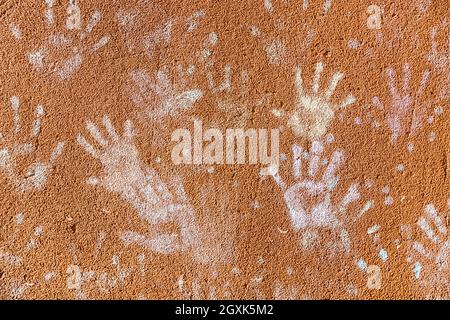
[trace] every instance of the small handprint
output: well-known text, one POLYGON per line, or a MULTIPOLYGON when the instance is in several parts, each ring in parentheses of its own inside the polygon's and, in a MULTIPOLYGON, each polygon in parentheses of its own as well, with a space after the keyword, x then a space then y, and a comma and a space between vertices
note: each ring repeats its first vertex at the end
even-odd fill
POLYGON ((213 72, 214 64, 212 63, 206 67, 206 76, 207 78, 209 91, 212 95, 216 104, 217 108, 227 116, 227 123, 231 123, 228 117, 232 117, 236 127, 245 127, 251 116, 252 109, 256 106, 261 106, 266 100, 266 96, 255 101, 248 101, 248 90, 249 76, 246 70, 244 70, 237 76, 233 76, 233 70, 230 64, 226 64, 223 70, 223 75, 222 80, 219 84, 214 81, 214 74, 213 72))
POLYGON ((67 9, 67 18, 65 26, 68 31, 76 32, 77 36, 62 34, 56 30, 53 10, 54 0, 45 0, 46 8, 44 17, 46 21, 48 28, 51 28, 51 32, 41 46, 28 54, 28 60, 34 70, 40 73, 48 73, 62 80, 66 80, 80 68, 86 53, 94 53, 109 42, 109 36, 104 36, 97 42, 90 46, 87 43, 88 37, 94 28, 101 19, 101 14, 98 10, 92 14, 83 31, 81 29, 81 11, 76 0, 70 0, 67 9))
MULTIPOLYGON (((411 135, 415 133, 421 126, 426 115, 427 108, 427 104, 419 101, 429 79, 430 71, 428 70, 424 71, 418 90, 415 94, 412 94, 409 85, 411 76, 410 71, 410 66, 406 63, 403 69, 403 82, 402 93, 399 92, 396 83, 396 74, 393 68, 387 68, 388 85, 391 96, 391 102, 388 111, 388 115, 386 119, 386 123, 391 132, 391 143, 395 143, 400 137, 406 134, 411 135)), ((372 103, 380 110, 385 110, 383 103, 380 101, 379 97, 376 96, 372 98, 372 103)))
POLYGON ((147 72, 143 70, 135 70, 130 73, 131 82, 129 86, 129 90, 132 100, 140 109, 144 110, 149 118, 155 121, 161 120, 167 117, 175 117, 180 113, 193 107, 194 103, 201 99, 203 95, 202 90, 191 88, 187 88, 187 83, 186 76, 193 72, 190 68, 186 72, 179 64, 177 68, 179 82, 175 83, 170 80, 167 69, 164 68, 156 72, 155 79, 151 79, 147 72))
POLYGON ((123 136, 119 136, 108 117, 104 115, 103 124, 109 135, 108 139, 104 138, 98 128, 90 121, 86 121, 86 127, 100 148, 95 148, 80 133, 77 138, 78 143, 93 157, 99 160, 103 167, 104 173, 103 177, 90 177, 86 183, 102 187, 111 192, 117 193, 126 201, 133 206, 141 218, 157 229, 159 225, 174 222, 180 227, 181 240, 176 234, 161 234, 154 230, 150 230, 151 235, 143 235, 130 231, 123 232, 120 238, 127 244, 134 243, 160 253, 169 253, 184 250, 194 245, 197 239, 197 229, 193 210, 189 203, 181 182, 174 178, 173 188, 177 191, 173 195, 154 169, 147 167, 139 158, 139 154, 133 142, 134 134, 132 123, 127 120, 124 125, 124 131, 123 136))
MULTIPOLYGON (((311 140, 315 140, 319 139, 326 133, 329 126, 334 117, 336 111, 354 103, 355 99, 353 95, 349 95, 338 105, 332 103, 331 98, 335 90, 338 83, 344 75, 339 72, 335 72, 326 91, 319 94, 320 80, 321 74, 323 70, 323 64, 320 62, 316 64, 315 74, 311 93, 305 93, 303 87, 303 81, 300 67, 295 68, 295 85, 297 92, 297 99, 294 111, 289 116, 287 123, 292 129, 295 135, 305 137, 311 140)), ((272 110, 276 116, 280 116, 284 115, 284 110, 272 110)))
POLYGON ((19 142, 18 136, 21 132, 21 128, 19 110, 20 103, 18 97, 15 96, 10 99, 12 109, 14 113, 13 123, 13 127, 10 133, 6 136, 0 133, 0 170, 4 173, 11 184, 15 187, 18 192, 23 193, 33 190, 40 190, 45 184, 57 158, 59 157, 63 150, 64 146, 64 142, 59 142, 52 152, 48 161, 44 162, 37 162, 29 166, 24 175, 18 172, 16 162, 19 157, 31 157, 37 150, 39 137, 41 130, 42 117, 44 114, 44 108, 40 105, 36 106, 35 119, 33 123, 29 138, 23 143, 19 142))
POLYGON ((305 231, 302 241, 303 246, 309 247, 309 242, 318 236, 317 231, 321 229, 331 230, 337 233, 346 252, 349 252, 351 245, 349 235, 345 227, 346 219, 344 215, 349 205, 353 202, 359 200, 360 194, 356 183, 352 184, 348 189, 346 194, 338 204, 333 203, 332 197, 339 180, 336 171, 344 160, 344 155, 342 150, 336 150, 332 153, 331 158, 322 160, 322 156, 324 149, 323 143, 319 141, 313 141, 309 152, 305 151, 298 145, 294 145, 292 149, 293 153, 293 159, 292 168, 293 176, 296 182, 291 186, 288 187, 277 171, 271 174, 284 194, 284 199, 289 211, 290 218, 293 228, 297 231, 301 230, 305 231), (303 170, 303 160, 308 162, 306 173, 303 170), (325 167, 322 175, 318 177, 321 167, 325 167))
POLYGON ((428 244, 418 241, 414 241, 412 247, 420 256, 422 260, 428 261, 431 265, 419 261, 415 261, 413 271, 415 274, 416 279, 423 281, 427 287, 433 291, 443 287, 447 294, 450 287, 448 273, 450 270, 449 258, 450 250, 450 240, 448 237, 448 230, 442 218, 437 211, 433 204, 427 204, 424 209, 426 216, 422 216, 418 221, 417 224, 427 239, 428 244), (432 223, 436 227, 432 228, 432 223), (426 270, 423 270, 425 266, 426 270))

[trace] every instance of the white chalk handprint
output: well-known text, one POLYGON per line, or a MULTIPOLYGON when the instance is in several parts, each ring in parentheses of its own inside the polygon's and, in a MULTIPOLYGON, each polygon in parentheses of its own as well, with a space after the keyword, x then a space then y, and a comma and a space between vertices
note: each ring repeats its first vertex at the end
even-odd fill
POLYGON ((225 114, 227 123, 235 123, 235 127, 245 127, 252 114, 252 110, 254 107, 261 106, 267 99, 266 95, 258 99, 252 100, 248 100, 249 90, 249 84, 250 80, 247 70, 242 70, 238 75, 234 75, 232 66, 230 64, 226 64, 223 69, 223 74, 221 82, 217 83, 214 79, 216 75, 213 71, 216 66, 212 63, 207 67, 205 72, 208 84, 209 92, 213 97, 218 110, 225 114))
MULTIPOLYGON (((300 67, 296 68, 294 73, 295 85, 297 93, 297 98, 295 107, 293 111, 288 117, 287 123, 293 131, 295 135, 305 137, 311 140, 315 140, 319 139, 326 133, 331 122, 334 118, 336 111, 354 103, 355 99, 353 95, 349 95, 338 105, 332 103, 331 99, 339 81, 344 77, 343 73, 335 72, 326 91, 319 94, 321 72, 323 71, 323 65, 320 61, 316 66, 311 93, 305 93, 303 86, 303 80, 300 67)), ((272 110, 276 116, 284 116, 284 110, 272 110)))
POLYGON ((109 138, 105 139, 97 127, 90 121, 86 121, 86 127, 100 148, 96 148, 91 144, 80 134, 77 138, 78 143, 92 156, 100 161, 103 167, 104 173, 103 177, 92 177, 87 180, 88 184, 102 187, 111 192, 117 193, 135 208, 141 218, 150 224, 155 230, 150 230, 148 235, 142 235, 136 232, 128 231, 122 233, 121 238, 126 244, 134 243, 160 253, 171 253, 188 249, 197 242, 197 230, 194 211, 190 205, 181 182, 174 178, 173 182, 175 193, 171 193, 166 185, 160 178, 156 171, 146 166, 139 158, 138 152, 133 142, 134 130, 130 121, 125 121, 123 137, 118 135, 109 118, 106 115, 103 119, 103 124, 108 132, 109 138), (175 222, 180 228, 180 237, 176 234, 159 234, 158 225, 175 222))
POLYGON ((426 215, 419 218, 417 224, 426 238, 426 242, 414 241, 412 245, 413 250, 418 253, 420 258, 415 261, 413 265, 413 272, 416 279, 421 281, 430 291, 430 296, 443 294, 437 290, 444 289, 447 299, 450 286, 448 274, 450 270, 449 258, 450 250, 450 240, 448 236, 448 230, 443 219, 437 211, 433 204, 427 204, 424 209, 426 215))
POLYGON ((323 142, 317 141, 313 141, 309 152, 305 151, 298 145, 294 145, 292 149, 293 153, 293 159, 292 168, 293 176, 296 182, 292 186, 287 186, 285 182, 277 172, 272 174, 277 184, 284 193, 284 199, 289 211, 290 218, 293 228, 297 231, 305 231, 302 241, 302 247, 308 247, 313 240, 317 238, 319 230, 324 229, 334 231, 338 236, 344 249, 348 252, 351 247, 351 243, 348 232, 345 227, 346 219, 345 214, 348 206, 353 202, 359 200, 360 196, 356 182, 349 187, 346 194, 338 204, 334 203, 332 197, 339 181, 336 171, 344 160, 344 155, 342 150, 335 150, 332 154, 330 159, 322 159, 324 148, 323 142), (303 168, 304 161, 307 161, 308 165, 303 168), (319 174, 323 169, 323 174, 319 174), (302 171, 306 168, 306 172, 302 171))
POLYGON ((10 101, 14 115, 13 120, 13 127, 10 133, 5 135, 0 132, 0 169, 5 175, 10 183, 15 187, 18 192, 27 192, 33 190, 38 190, 42 189, 53 167, 56 160, 62 152, 64 147, 64 142, 59 142, 51 154, 48 161, 43 162, 39 161, 30 165, 24 174, 18 173, 17 164, 18 157, 27 157, 34 158, 33 154, 37 151, 38 145, 38 141, 41 130, 42 117, 44 114, 44 109, 42 105, 37 105, 35 113, 35 118, 31 130, 30 135, 25 142, 19 142, 18 136, 21 132, 21 128, 19 111, 20 102, 18 97, 13 96, 10 101))
POLYGON ((136 106, 145 111, 148 117, 155 121, 163 119, 166 117, 173 117, 193 107, 194 103, 204 96, 201 90, 187 87, 186 75, 194 71, 190 70, 185 71, 181 66, 177 66, 178 82, 170 80, 168 71, 165 67, 156 72, 155 79, 152 79, 145 70, 135 70, 130 73, 131 82, 129 86, 129 90, 132 99, 136 106))
MULTIPOLYGON (((403 81, 402 92, 399 92, 396 82, 396 75, 395 70, 391 67, 387 69, 388 85, 391 96, 391 99, 386 120, 386 123, 391 132, 391 143, 395 143, 401 136, 414 134, 422 125, 423 121, 426 116, 427 104, 423 102, 419 101, 429 79, 430 71, 427 70, 423 72, 422 78, 418 89, 416 93, 411 93, 409 85, 411 76, 409 64, 406 63, 403 68, 403 81)), ((378 97, 376 96, 372 98, 372 103, 380 110, 385 110, 385 107, 378 97)))
POLYGON ((94 53, 109 42, 109 36, 104 36, 95 43, 90 45, 88 43, 88 38, 92 31, 101 19, 101 14, 98 10, 93 13, 82 31, 81 26, 82 19, 81 11, 76 0, 70 0, 67 9, 67 17, 65 25, 68 33, 60 33, 55 23, 53 6, 56 2, 53 0, 45 0, 46 8, 44 18, 50 33, 39 48, 30 52, 27 57, 29 62, 35 71, 45 74, 50 74, 62 80, 66 80, 81 67, 85 54, 94 53))

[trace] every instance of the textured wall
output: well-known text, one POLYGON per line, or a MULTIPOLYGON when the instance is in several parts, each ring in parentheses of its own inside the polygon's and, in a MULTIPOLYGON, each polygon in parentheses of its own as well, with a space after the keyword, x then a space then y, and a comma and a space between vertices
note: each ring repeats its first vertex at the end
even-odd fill
POLYGON ((447 0, 367 1, 321 0, 241 0, 208 1, 84 0, 6 0, 0 2, 1 57, 0 62, 0 298, 93 298, 300 299, 449 298, 450 284, 448 217, 450 208, 448 108, 450 81, 450 5, 447 0), (279 130, 279 164, 270 166, 258 156, 257 163, 210 163, 197 157, 190 163, 174 164, 172 133, 184 128, 194 137, 194 124, 202 123, 204 134, 208 128, 217 129, 213 140, 192 147, 220 146, 217 140, 231 128, 279 130))

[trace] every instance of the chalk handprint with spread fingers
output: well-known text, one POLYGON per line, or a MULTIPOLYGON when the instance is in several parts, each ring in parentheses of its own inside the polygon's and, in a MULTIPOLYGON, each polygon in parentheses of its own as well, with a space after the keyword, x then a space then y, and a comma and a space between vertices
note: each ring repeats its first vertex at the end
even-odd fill
MULTIPOLYGON (((319 93, 321 72, 323 71, 323 65, 320 61, 316 66, 311 93, 304 92, 303 80, 300 66, 294 70, 295 85, 297 93, 297 99, 294 111, 289 114, 287 123, 293 131, 295 135, 304 137, 313 140, 320 139, 327 131, 329 126, 335 115, 336 111, 354 103, 355 99, 353 95, 349 95, 339 104, 332 103, 331 98, 340 80, 343 78, 344 74, 339 72, 334 73, 327 89, 323 93, 319 93)), ((276 116, 284 116, 284 110, 272 110, 276 116)))
POLYGON ((35 112, 35 117, 30 134, 26 142, 19 142, 19 135, 22 131, 19 112, 20 102, 18 97, 14 96, 10 99, 12 109, 14 114, 13 119, 13 126, 11 132, 6 135, 0 133, 0 170, 14 187, 18 192, 22 193, 34 190, 39 190, 43 188, 53 167, 55 162, 62 152, 64 147, 64 142, 59 142, 52 152, 48 160, 36 162, 29 166, 24 174, 20 173, 17 167, 18 158, 23 157, 27 157, 34 158, 33 154, 37 151, 38 145, 38 141, 41 130, 42 118, 44 114, 44 109, 42 105, 37 106, 35 112))
POLYGON ((123 136, 118 135, 108 116, 103 116, 103 124, 110 138, 105 138, 97 127, 90 121, 86 121, 86 127, 100 148, 96 148, 79 133, 77 139, 78 143, 93 157, 99 160, 103 167, 104 173, 103 177, 90 177, 86 183, 96 186, 100 186, 111 192, 117 193, 135 209, 141 218, 153 227, 146 236, 129 230, 122 233, 120 238, 127 244, 134 243, 159 253, 171 253, 188 249, 197 242, 197 230, 194 211, 190 205, 181 182, 174 178, 173 185, 175 193, 171 193, 168 187, 160 178, 156 171, 148 167, 140 160, 138 151, 133 142, 134 132, 131 122, 127 120, 124 125, 123 136), (158 233, 158 226, 167 223, 174 223, 178 225, 180 232, 180 237, 176 234, 158 233))
POLYGON ((45 0, 46 8, 44 18, 50 33, 39 48, 29 53, 27 58, 33 69, 39 73, 50 74, 62 80, 66 80, 74 73, 79 70, 86 54, 90 54, 95 52, 104 46, 109 42, 109 36, 102 36, 96 43, 89 45, 88 40, 92 31, 101 19, 101 13, 95 10, 82 30, 82 16, 77 0, 70 0, 67 9, 67 17, 65 27, 68 32, 64 33, 59 32, 56 26, 53 7, 56 1, 52 0, 45 0))
MULTIPOLYGON (((426 117, 427 105, 426 103, 419 101, 429 79, 430 71, 427 70, 423 72, 421 81, 418 89, 416 93, 411 93, 409 84, 411 76, 409 64, 406 63, 403 68, 403 79, 402 92, 399 92, 396 82, 396 75, 395 70, 391 67, 387 69, 388 85, 391 96, 391 101, 388 109, 387 110, 388 114, 386 118, 386 123, 391 132, 391 143, 395 143, 401 137, 405 135, 412 135, 422 126, 424 118, 426 117)), ((379 97, 375 96, 372 100, 372 104, 380 110, 386 110, 379 97)))
MULTIPOLYGON (((217 108, 228 116, 230 116, 234 118, 231 123, 235 123, 235 126, 240 127, 245 127, 249 119, 250 119, 253 107, 262 105, 266 100, 265 96, 248 102, 249 91, 248 93, 249 76, 246 70, 241 71, 238 76, 233 76, 233 69, 230 64, 226 64, 223 69, 221 82, 217 83, 214 79, 215 75, 212 70, 215 64, 211 63, 206 70, 206 76, 207 78, 209 91, 214 98, 217 108)), ((227 117, 227 120, 230 124, 230 120, 227 117)))
POLYGON ((421 231, 426 238, 426 242, 414 241, 412 245, 413 250, 419 254, 420 259, 414 262, 413 267, 413 271, 417 280, 421 281, 423 285, 428 288, 432 296, 436 294, 440 295, 439 289, 443 289, 446 294, 445 298, 448 298, 448 294, 450 287, 448 272, 450 271, 450 240, 448 236, 448 230, 443 219, 438 212, 433 204, 429 204, 424 207, 425 216, 420 217, 417 223, 421 231))
POLYGON ((189 69, 186 71, 179 64, 177 67, 178 78, 177 82, 170 80, 168 71, 165 67, 157 71, 154 79, 151 78, 145 70, 135 70, 130 73, 131 81, 129 85, 129 90, 132 99, 136 106, 145 112, 150 119, 157 121, 168 117, 172 117, 176 116, 182 112, 192 108, 195 102, 202 98, 203 93, 200 89, 192 88, 188 88, 187 77, 191 75, 193 70, 189 69))
POLYGON ((334 203, 333 196, 339 181, 336 171, 344 160, 344 155, 342 150, 335 150, 332 154, 330 159, 322 159, 324 150, 324 146, 322 142, 313 140, 309 153, 301 147, 295 144, 292 148, 293 157, 292 166, 293 177, 296 182, 292 186, 287 186, 285 181, 281 177, 278 172, 272 172, 272 175, 278 185, 284 193, 284 200, 288 208, 291 224, 295 230, 304 232, 301 242, 304 248, 308 248, 313 241, 317 238, 319 230, 332 230, 340 239, 341 244, 345 251, 349 252, 351 248, 351 243, 346 226, 348 219, 345 215, 348 206, 352 203, 360 199, 360 194, 358 190, 358 186, 355 182, 349 187, 345 195, 339 203, 334 203), (303 168, 304 160, 309 164, 303 168), (307 169, 305 173, 303 169, 307 169), (323 170, 322 174, 319 173, 323 170))

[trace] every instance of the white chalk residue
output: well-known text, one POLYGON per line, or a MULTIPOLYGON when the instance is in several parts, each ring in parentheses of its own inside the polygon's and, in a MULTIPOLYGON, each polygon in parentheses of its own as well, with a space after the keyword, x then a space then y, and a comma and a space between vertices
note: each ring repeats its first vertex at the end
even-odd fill
POLYGON ((264 0, 264 7, 267 12, 271 13, 273 9, 272 1, 270 0, 264 0))
POLYGON ((82 268, 76 264, 76 261, 66 269, 66 284, 68 289, 74 292, 76 299, 85 300, 89 298, 87 293, 91 293, 94 289, 98 290, 101 294, 110 294, 112 290, 117 288, 124 283, 131 275, 134 268, 124 267, 121 264, 119 255, 113 255, 111 259, 111 265, 114 271, 100 271, 96 268, 92 269, 88 267, 82 268))
POLYGON ((273 296, 274 300, 297 300, 298 290, 297 286, 286 286, 278 280, 276 280, 274 284, 273 296))
MULTIPOLYGON (((327 14, 330 9, 332 5, 332 0, 324 0, 322 7, 323 13, 326 14, 327 14)), ((308 9, 309 5, 309 0, 303 0, 302 3, 302 8, 304 11, 308 9)))
POLYGON ((23 143, 18 140, 22 130, 19 109, 20 105, 18 96, 11 97, 11 105, 14 116, 12 128, 9 134, 0 133, 0 170, 6 177, 10 183, 19 193, 28 192, 34 190, 41 190, 44 186, 47 180, 56 160, 61 154, 64 148, 64 142, 59 142, 52 152, 48 161, 42 162, 36 162, 30 165, 24 174, 20 173, 17 167, 17 161, 22 157, 34 158, 38 147, 39 137, 41 130, 42 117, 44 116, 44 108, 40 105, 36 106, 35 117, 30 132, 29 138, 23 143))
POLYGON ((245 98, 248 97, 249 85, 249 76, 247 71, 243 70, 237 74, 234 73, 231 64, 227 64, 225 65, 221 74, 221 78, 218 77, 215 72, 217 68, 213 62, 207 66, 205 71, 208 84, 209 93, 213 96, 216 107, 227 116, 232 116, 235 121, 230 124, 236 127, 246 127, 247 123, 251 116, 251 109, 255 106, 261 106, 265 102, 266 97, 249 101, 250 100, 245 98), (221 82, 215 82, 217 78, 221 79, 221 82))
POLYGON ((187 30, 187 32, 192 32, 196 30, 198 28, 200 19, 204 18, 205 16, 205 12, 201 10, 196 12, 186 20, 187 30))

